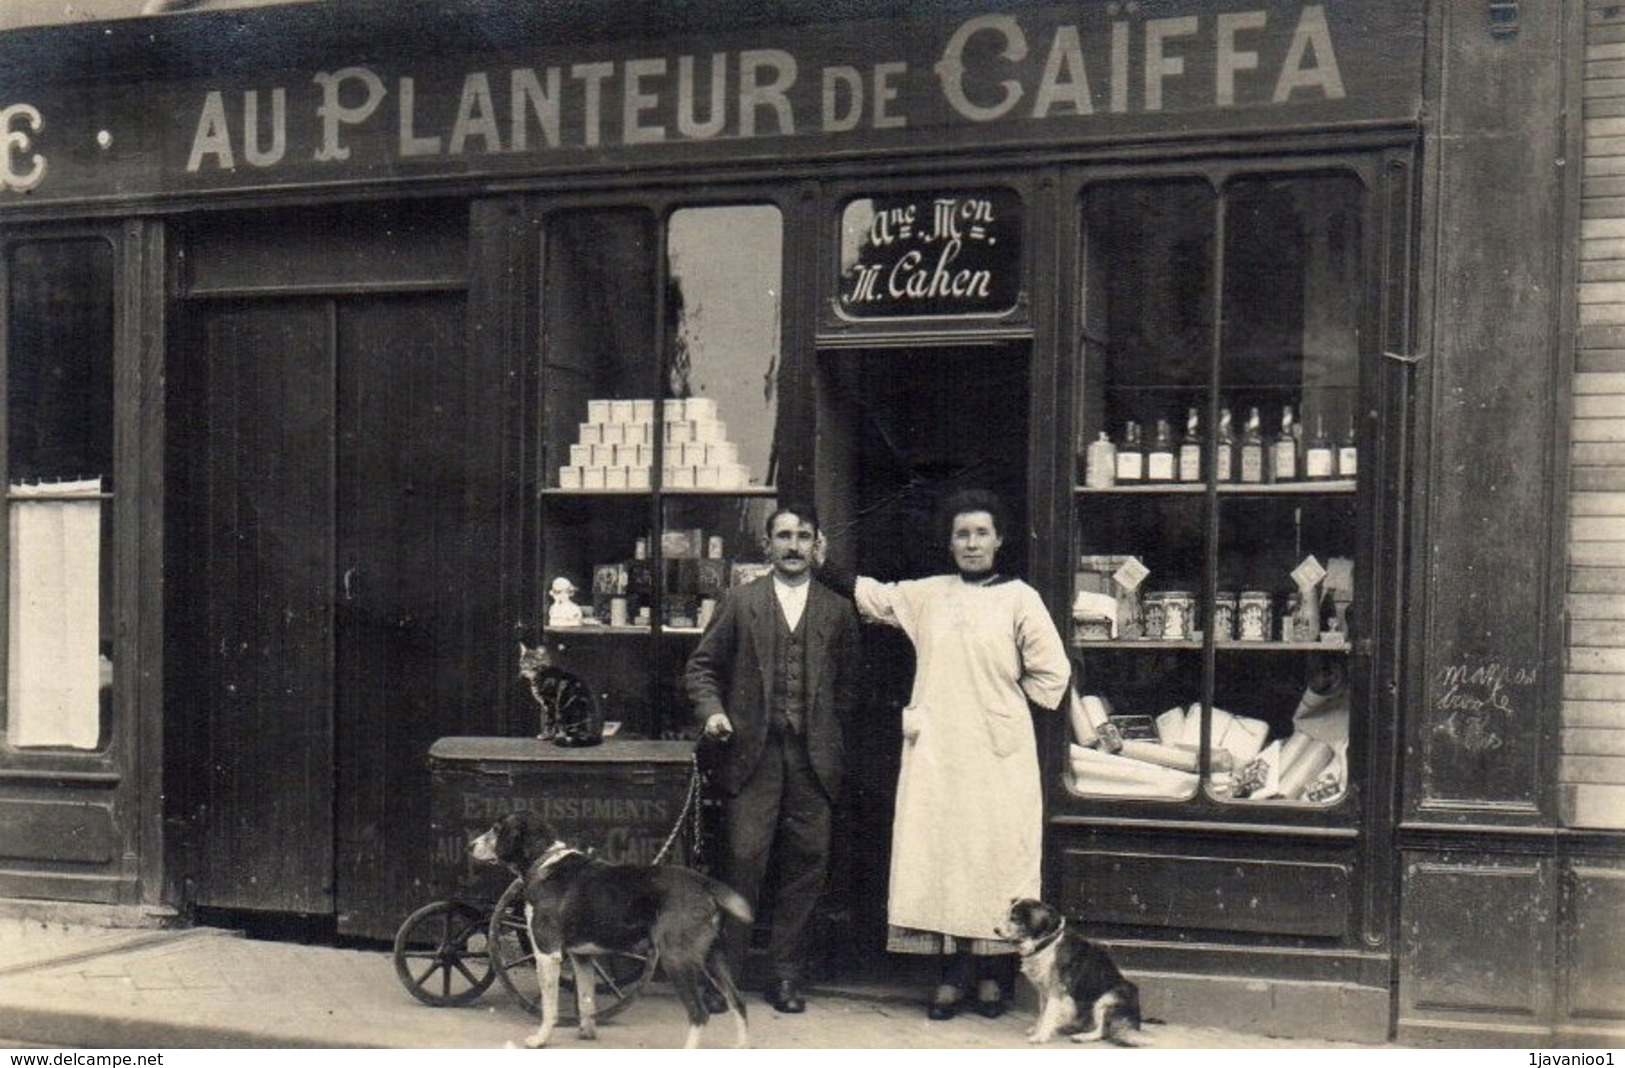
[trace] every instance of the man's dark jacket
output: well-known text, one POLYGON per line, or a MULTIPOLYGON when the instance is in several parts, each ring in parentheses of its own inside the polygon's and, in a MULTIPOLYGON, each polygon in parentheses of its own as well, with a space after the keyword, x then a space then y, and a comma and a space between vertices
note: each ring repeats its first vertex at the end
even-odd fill
MULTIPOLYGON (((686 689, 700 724, 719 711, 728 714, 734 733, 731 742, 715 747, 711 769, 715 780, 727 794, 736 794, 755 769, 764 751, 782 616, 771 574, 730 590, 687 664, 686 689)), ((852 604, 811 579, 803 621, 805 658, 805 734, 811 765, 829 798, 838 799, 843 766, 842 724, 855 704, 859 624, 852 604)))

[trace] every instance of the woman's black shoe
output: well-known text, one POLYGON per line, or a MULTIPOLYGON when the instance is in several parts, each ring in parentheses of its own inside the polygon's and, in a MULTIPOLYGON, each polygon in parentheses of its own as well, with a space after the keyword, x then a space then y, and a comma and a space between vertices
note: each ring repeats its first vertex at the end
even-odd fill
POLYGON ((994 1019, 1003 1015, 1007 1007, 1000 984, 994 979, 981 979, 977 985, 977 996, 974 1003, 975 1011, 985 1018, 994 1019))
POLYGON ((930 1020, 941 1021, 952 1019, 957 1015, 959 1008, 960 991, 952 985, 942 984, 937 987, 927 1009, 927 1015, 930 1020))
POLYGON ((1007 1006, 1003 999, 984 1000, 979 997, 974 1003, 975 1011, 982 1016, 989 1019, 997 1018, 1005 1014, 1007 1006))

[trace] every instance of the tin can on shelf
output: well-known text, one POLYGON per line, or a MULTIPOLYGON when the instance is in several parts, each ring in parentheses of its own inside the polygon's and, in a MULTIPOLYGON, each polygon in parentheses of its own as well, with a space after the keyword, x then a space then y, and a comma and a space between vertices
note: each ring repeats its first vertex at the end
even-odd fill
POLYGON ((1160 591, 1145 593, 1143 600, 1143 639, 1159 640, 1164 637, 1166 614, 1166 594, 1160 591))
POLYGON ((1236 620, 1238 603, 1237 594, 1233 591, 1221 591, 1216 594, 1214 603, 1213 624, 1215 632, 1215 640, 1222 641, 1234 640, 1236 633, 1236 620))
POLYGON ((1185 641, 1191 638, 1195 624, 1195 596, 1191 591, 1171 590, 1163 592, 1163 621, 1162 636, 1164 640, 1177 641, 1185 641))
POLYGON ((1273 635, 1274 624, 1271 597, 1266 591, 1242 591, 1237 600, 1237 638, 1242 641, 1269 641, 1273 635))

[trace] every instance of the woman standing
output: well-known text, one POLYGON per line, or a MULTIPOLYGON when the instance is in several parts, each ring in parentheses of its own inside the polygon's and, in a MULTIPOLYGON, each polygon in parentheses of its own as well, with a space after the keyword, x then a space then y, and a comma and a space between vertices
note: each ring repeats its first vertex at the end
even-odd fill
POLYGON ((897 792, 888 901, 888 951, 940 956, 939 979, 928 1008, 931 1020, 952 1018, 974 977, 977 1011, 990 1018, 1002 1014, 1013 975, 1012 947, 991 935, 1013 898, 1041 896, 1042 790, 1029 702, 1045 708, 1057 708, 1067 691, 1070 666, 1062 641, 1038 593, 1023 581, 999 572, 995 563, 1008 526, 1000 498, 986 491, 966 490, 945 501, 940 535, 946 539, 958 573, 890 584, 858 577, 853 596, 864 617, 903 629, 916 649, 916 667, 910 703, 903 713, 904 744, 897 792))

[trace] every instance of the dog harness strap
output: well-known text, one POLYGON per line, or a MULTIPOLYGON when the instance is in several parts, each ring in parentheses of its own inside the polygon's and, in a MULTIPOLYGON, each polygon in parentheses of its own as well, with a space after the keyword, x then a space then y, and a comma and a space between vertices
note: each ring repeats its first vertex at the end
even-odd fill
POLYGON ((569 847, 561 841, 557 841, 546 850, 542 856, 533 864, 528 875, 537 882, 542 882, 549 876, 551 868, 567 857, 573 855, 583 855, 580 850, 569 847))

